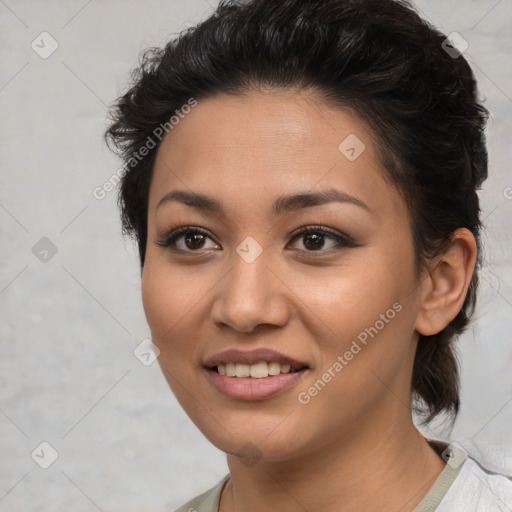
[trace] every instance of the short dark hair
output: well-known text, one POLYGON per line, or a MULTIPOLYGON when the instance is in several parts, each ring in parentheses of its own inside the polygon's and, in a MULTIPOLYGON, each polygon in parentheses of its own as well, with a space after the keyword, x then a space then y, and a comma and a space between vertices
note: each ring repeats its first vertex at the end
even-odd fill
POLYGON ((454 231, 461 227, 469 228, 477 242, 477 264, 462 309, 444 330, 432 336, 420 335, 414 364, 411 388, 415 411, 425 413, 427 423, 443 411, 454 420, 459 410, 459 374, 453 341, 466 327, 474 311, 481 258, 479 199, 476 192, 487 177, 487 155, 484 132, 489 113, 478 100, 476 81, 468 63, 456 49, 448 45, 446 36, 420 17, 405 0, 253 0, 246 1, 222 0, 213 14, 196 26, 185 30, 162 48, 150 48, 143 54, 140 65, 133 73, 131 88, 117 100, 111 111, 112 123, 104 136, 123 159, 124 167, 118 199, 122 217, 123 233, 133 235, 138 245, 142 272, 145 260, 149 187, 160 138, 145 158, 133 159, 155 134, 155 128, 169 124, 169 118, 192 98, 197 100, 221 93, 239 95, 263 86, 284 90, 293 88, 317 90, 328 105, 352 108, 375 134, 380 158, 388 182, 400 192, 409 210, 418 272, 448 244, 454 231))

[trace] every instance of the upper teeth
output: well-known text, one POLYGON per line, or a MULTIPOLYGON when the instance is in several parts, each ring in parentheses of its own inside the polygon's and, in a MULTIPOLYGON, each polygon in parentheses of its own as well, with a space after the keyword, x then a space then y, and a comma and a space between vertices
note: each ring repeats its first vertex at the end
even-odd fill
POLYGON ((253 365, 245 364, 233 364, 235 363, 220 364, 217 366, 218 372, 222 375, 226 375, 230 377, 238 377, 245 378, 243 377, 264 378, 270 375, 276 375, 290 373, 291 369, 291 365, 282 365, 277 362, 261 362, 253 365))

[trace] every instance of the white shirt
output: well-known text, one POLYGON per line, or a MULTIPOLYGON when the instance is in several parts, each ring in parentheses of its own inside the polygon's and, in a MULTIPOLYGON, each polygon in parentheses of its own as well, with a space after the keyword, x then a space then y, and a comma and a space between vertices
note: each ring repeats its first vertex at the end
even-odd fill
MULTIPOLYGON (((447 462, 446 466, 426 494, 412 512, 512 512, 512 477, 491 471, 485 468, 475 459, 467 454, 458 443, 447 443, 435 440, 427 439, 429 443, 447 462)), ((218 512, 222 491, 231 476, 227 474, 222 480, 209 490, 194 498, 179 508, 174 512, 218 512)))

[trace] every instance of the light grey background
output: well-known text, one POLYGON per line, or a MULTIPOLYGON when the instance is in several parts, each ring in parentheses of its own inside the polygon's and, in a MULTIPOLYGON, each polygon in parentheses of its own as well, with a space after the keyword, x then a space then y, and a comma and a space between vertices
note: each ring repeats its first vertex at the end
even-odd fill
MULTIPOLYGON (((120 166, 104 145, 101 136, 106 125, 106 106, 122 91, 141 51, 149 45, 161 45, 172 35, 204 18, 213 9, 205 0, 89 1, 56 1, 0 0, 0 33, 1 43, 0 102, 1 108, 0 149, 1 175, 0 210, 2 255, 0 261, 1 343, 0 348, 0 511, 169 511, 218 482, 227 471, 224 455, 201 435, 178 405, 156 364, 145 367, 131 352, 149 333, 142 310, 137 254, 130 242, 122 239, 113 190, 102 200, 94 199, 93 190, 103 185, 120 166), (57 247, 57 254, 42 263, 31 249, 45 236, 57 247), (60 46, 45 60, 30 47, 34 39, 41 52, 49 50, 51 41, 38 34, 47 30, 60 46), (45 440, 58 452, 58 459, 47 469, 42 469, 30 456, 41 462, 48 459, 51 449, 38 446, 45 440)), ((470 43, 465 55, 473 66, 492 117, 488 130, 491 175, 481 194, 486 233, 485 267, 482 274, 477 321, 460 339, 462 371, 462 410, 451 437, 473 451, 495 469, 512 474, 512 338, 512 281, 511 250, 512 188, 510 124, 512 118, 511 47, 512 0, 427 0, 415 3, 423 13, 446 33, 457 32, 470 43)), ((439 425, 424 434, 448 438, 439 425)))

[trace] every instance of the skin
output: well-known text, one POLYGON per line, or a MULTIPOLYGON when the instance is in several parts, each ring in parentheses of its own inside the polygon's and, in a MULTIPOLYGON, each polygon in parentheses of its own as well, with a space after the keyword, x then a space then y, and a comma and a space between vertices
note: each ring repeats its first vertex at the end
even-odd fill
POLYGON ((449 247, 421 273, 416 272, 409 214, 400 194, 385 181, 371 130, 349 109, 328 107, 314 91, 282 91, 259 89, 240 96, 218 95, 201 101, 165 138, 158 150, 149 196, 147 252, 142 281, 143 303, 152 338, 161 351, 158 361, 172 390, 189 417, 215 446, 226 453, 231 477, 222 494, 220 511, 303 510, 342 511, 412 511, 446 465, 411 423, 410 384, 418 334, 437 334, 454 318, 462 306, 475 266, 476 243, 468 229, 457 230, 449 247), (227 398, 209 383, 201 361, 219 352, 233 348, 248 350, 269 347, 306 363, 310 366, 297 386, 270 399, 250 402, 227 398), (312 386, 364 330, 375 323, 396 301, 403 307, 306 406, 298 401, 298 394, 312 386), (335 188, 363 200, 372 212, 353 204, 335 202, 275 215, 271 206, 278 196, 335 188), (171 200, 156 208, 161 198, 175 189, 214 196, 226 209, 225 217, 171 200), (180 254, 155 243, 178 226, 197 226, 209 232, 201 244, 181 237, 177 242, 180 254), (357 247, 340 247, 329 236, 313 241, 307 236, 290 237, 298 228, 321 225, 353 239, 357 247), (367 147, 355 161, 349 161, 337 147, 350 134, 355 134, 367 147), (248 264, 235 250, 250 235, 264 250, 254 262, 248 264))

